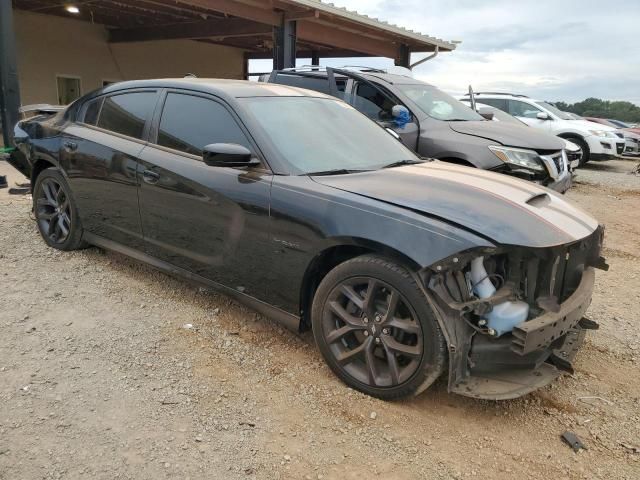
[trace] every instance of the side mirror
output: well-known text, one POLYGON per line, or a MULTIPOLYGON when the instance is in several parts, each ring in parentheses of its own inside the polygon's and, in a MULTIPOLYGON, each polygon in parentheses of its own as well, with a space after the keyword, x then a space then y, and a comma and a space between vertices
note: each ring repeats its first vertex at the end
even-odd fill
POLYGON ((408 119, 410 119, 411 115, 410 112, 405 106, 401 105, 396 105, 392 108, 391 112, 394 119, 404 117, 408 119))
POLYGON ((545 112, 538 112, 536 116, 537 119, 542 120, 550 120, 550 119, 549 115, 545 112))
POLYGON ((486 108, 480 108, 477 113, 487 120, 491 120, 490 121, 494 119, 494 114, 490 109, 486 108))
POLYGON ((254 157, 250 150, 243 146, 236 144, 217 143, 205 146, 203 150, 203 160, 205 164, 215 167, 246 167, 259 165, 260 161, 254 157))

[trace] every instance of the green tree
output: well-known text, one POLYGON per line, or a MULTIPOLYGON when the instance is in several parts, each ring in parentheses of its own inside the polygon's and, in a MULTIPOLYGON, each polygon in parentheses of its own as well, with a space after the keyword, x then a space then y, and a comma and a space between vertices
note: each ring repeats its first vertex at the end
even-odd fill
POLYGON ((583 116, 603 118, 610 118, 633 123, 640 123, 640 107, 630 102, 624 101, 609 101, 596 98, 588 98, 583 101, 571 104, 561 101, 554 102, 559 109, 577 114, 583 116))

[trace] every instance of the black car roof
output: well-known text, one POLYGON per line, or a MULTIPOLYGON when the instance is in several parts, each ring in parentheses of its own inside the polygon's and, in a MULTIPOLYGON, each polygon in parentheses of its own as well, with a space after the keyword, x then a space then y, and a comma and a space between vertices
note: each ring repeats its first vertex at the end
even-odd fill
POLYGON ((137 88, 175 88, 193 90, 216 95, 220 97, 234 98, 253 97, 300 96, 312 97, 331 98, 319 92, 293 87, 240 80, 195 78, 176 78, 172 79, 156 79, 127 81, 115 83, 103 88, 100 93, 113 93, 123 90, 137 88))

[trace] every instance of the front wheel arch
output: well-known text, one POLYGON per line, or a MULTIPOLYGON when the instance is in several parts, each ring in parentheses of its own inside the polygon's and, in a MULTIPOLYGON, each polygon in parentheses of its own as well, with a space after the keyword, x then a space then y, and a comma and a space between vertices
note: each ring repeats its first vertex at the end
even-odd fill
POLYGON ((300 326, 300 331, 308 331, 311 326, 310 315, 311 307, 316 290, 320 283, 329 272, 338 265, 355 257, 370 254, 377 254, 392 259, 411 271, 417 271, 421 268, 415 261, 393 248, 377 242, 363 239, 335 239, 336 243, 318 252, 309 263, 304 274, 300 290, 299 308, 301 321, 300 326))

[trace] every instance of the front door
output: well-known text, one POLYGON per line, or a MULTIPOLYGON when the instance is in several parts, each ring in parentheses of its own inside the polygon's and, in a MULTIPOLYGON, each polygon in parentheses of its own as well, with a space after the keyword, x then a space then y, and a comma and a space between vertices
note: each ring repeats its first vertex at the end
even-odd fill
POLYGON ((138 204, 138 186, 136 177, 137 157, 144 148, 146 132, 158 98, 157 91, 138 91, 105 97, 99 97, 86 105, 79 121, 65 128, 60 157, 63 167, 68 174, 70 185, 74 194, 83 228, 87 231, 136 249, 143 249, 143 243, 138 204))
POLYGON ((551 126, 551 120, 547 119, 538 119, 537 115, 544 112, 541 109, 529 103, 522 101, 509 99, 508 102, 509 113, 523 122, 532 127, 544 130, 550 130, 551 126))
POLYGON ((398 125, 392 114, 393 107, 402 103, 370 82, 357 81, 353 83, 353 89, 350 98, 352 106, 385 128, 389 128, 395 131, 400 137, 403 144, 415 152, 418 146, 419 128, 413 115, 409 122, 403 125, 398 125))
POLYGON ((265 275, 268 271, 270 262, 268 229, 271 173, 262 167, 247 169, 208 166, 202 160, 202 150, 205 145, 216 143, 230 143, 243 145, 255 152, 255 147, 228 107, 214 98, 176 91, 168 91, 162 109, 154 123, 153 141, 141 152, 138 175, 141 186, 139 194, 142 223, 147 252, 154 257, 226 286, 257 298, 264 298, 266 291, 265 275))

